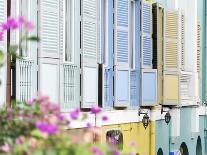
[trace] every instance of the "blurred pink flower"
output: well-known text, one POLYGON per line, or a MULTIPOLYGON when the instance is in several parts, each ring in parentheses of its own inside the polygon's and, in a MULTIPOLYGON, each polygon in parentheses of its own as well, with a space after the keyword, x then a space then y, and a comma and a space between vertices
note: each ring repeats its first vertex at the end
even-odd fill
POLYGON ((108 116, 102 116, 102 121, 108 121, 109 117, 108 119, 108 116))
POLYGON ((37 122, 36 124, 36 128, 38 128, 41 132, 49 134, 54 134, 58 132, 59 127, 55 124, 54 124, 47 122, 37 122))
POLYGON ((18 22, 15 18, 11 17, 8 17, 7 22, 7 26, 12 29, 17 29, 19 27, 19 23, 18 22))
POLYGON ((101 112, 102 112, 102 110, 99 106, 95 105, 96 106, 92 106, 91 111, 92 114, 97 114, 101 112))
POLYGON ((21 137, 16 138, 16 144, 19 145, 23 144, 25 140, 25 138, 21 136, 21 137))
POLYGON ((70 112, 70 117, 73 119, 77 119, 79 117, 80 113, 80 108, 78 108, 70 112))
POLYGON ((100 149, 100 148, 94 146, 94 147, 91 148, 91 153, 92 151, 93 155, 104 155, 104 154, 100 149))
POLYGON ((4 40, 3 39, 3 32, 0 32, 0 41, 4 40))
POLYGON ((92 128, 92 126, 93 128, 92 123, 89 122, 86 124, 87 128, 92 128))
POLYGON ((11 152, 11 146, 8 144, 3 144, 5 145, 1 146, 1 148, 0 148, 3 152, 7 153, 11 152))
POLYGON ((2 31, 6 31, 10 28, 9 27, 7 23, 2 23, 4 24, 1 24, 2 31))
POLYGON ((65 119, 64 115, 60 114, 58 114, 57 117, 59 121, 63 122, 65 119))
POLYGON ((112 155, 121 155, 121 152, 117 150, 113 150, 111 151, 112 155))
POLYGON ((25 21, 25 20, 24 16, 19 16, 18 18, 18 22, 21 26, 25 21))
POLYGON ((25 103, 28 103, 26 104, 30 106, 34 104, 36 100, 34 99, 30 99, 32 100, 29 100, 25 103))
POLYGON ((33 29, 34 27, 33 23, 30 21, 25 21, 24 23, 24 27, 26 31, 29 31, 33 29))

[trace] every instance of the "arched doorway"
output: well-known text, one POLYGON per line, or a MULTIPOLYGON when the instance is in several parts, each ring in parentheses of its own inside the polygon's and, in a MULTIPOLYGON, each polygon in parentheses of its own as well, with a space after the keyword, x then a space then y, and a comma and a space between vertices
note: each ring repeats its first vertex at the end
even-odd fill
POLYGON ((158 155, 164 155, 162 150, 163 149, 159 148, 157 154, 158 155))
POLYGON ((196 151, 196 155, 202 155, 202 145, 200 135, 197 140, 196 151))
POLYGON ((183 142, 180 147, 180 149, 181 155, 189 155, 188 148, 186 144, 186 143, 183 142))

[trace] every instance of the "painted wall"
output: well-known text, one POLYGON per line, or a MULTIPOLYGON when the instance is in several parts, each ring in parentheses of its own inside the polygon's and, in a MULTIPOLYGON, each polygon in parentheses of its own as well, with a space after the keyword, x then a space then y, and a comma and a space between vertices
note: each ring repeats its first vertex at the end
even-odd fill
POLYGON ((153 4, 154 3, 158 2, 159 3, 165 8, 167 7, 167 0, 153 0, 153 4))
POLYGON ((123 135, 123 142, 124 140, 123 147, 123 152, 131 151, 130 150, 130 146, 132 142, 135 142, 136 144, 136 152, 140 154, 138 155, 148 155, 153 154, 155 146, 154 142, 155 136, 155 122, 151 122, 151 123, 146 130, 144 128, 142 123, 137 123, 123 124, 117 125, 103 126, 102 129, 102 142, 106 142, 106 132, 110 130, 117 129, 122 131, 123 135))

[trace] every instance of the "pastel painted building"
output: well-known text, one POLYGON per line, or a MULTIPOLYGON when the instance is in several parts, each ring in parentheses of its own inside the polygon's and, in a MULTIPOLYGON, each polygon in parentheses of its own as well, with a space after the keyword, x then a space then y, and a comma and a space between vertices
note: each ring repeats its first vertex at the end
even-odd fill
MULTIPOLYGON (((205 0, 114 0, 6 0, 0 0, 0 22, 5 21, 8 16, 16 17, 23 15, 33 22, 36 27, 29 34, 41 37, 40 43, 29 43, 26 49, 20 49, 17 54, 24 58, 11 61, 8 55, 5 65, 0 71, 1 84, 0 89, 0 106, 9 106, 12 99, 24 102, 33 97, 38 92, 49 96, 53 102, 59 103, 64 114, 75 108, 81 108, 83 112, 88 113, 90 108, 95 105, 101 106, 110 119, 106 122, 102 122, 100 116, 89 114, 88 121, 102 130, 101 142, 106 142, 109 137, 118 137, 117 141, 121 144, 120 150, 127 152, 132 141, 136 143, 136 152, 140 155, 173 155, 180 151, 185 155, 203 155, 207 153, 206 130, 206 109, 203 103, 206 102, 206 31, 206 4, 205 0)), ((18 44, 24 30, 20 30, 8 33, 0 44, 0 49, 6 52, 8 45, 18 44)), ((86 127, 86 123, 82 122, 72 125, 74 130, 86 127)))

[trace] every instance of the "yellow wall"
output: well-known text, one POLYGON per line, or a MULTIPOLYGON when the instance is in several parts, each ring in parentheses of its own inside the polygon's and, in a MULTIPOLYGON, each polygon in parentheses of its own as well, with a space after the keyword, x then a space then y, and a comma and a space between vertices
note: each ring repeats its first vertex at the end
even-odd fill
POLYGON ((109 130, 114 129, 118 129, 122 131, 123 135, 124 142, 123 145, 123 152, 129 152, 130 150, 131 143, 134 142, 136 143, 136 153, 139 153, 139 155, 154 155, 155 145, 155 122, 151 122, 151 123, 146 130, 144 128, 142 123, 132 123, 128 124, 114 125, 106 126, 102 127, 102 142, 105 142, 106 140, 106 132, 109 130))

